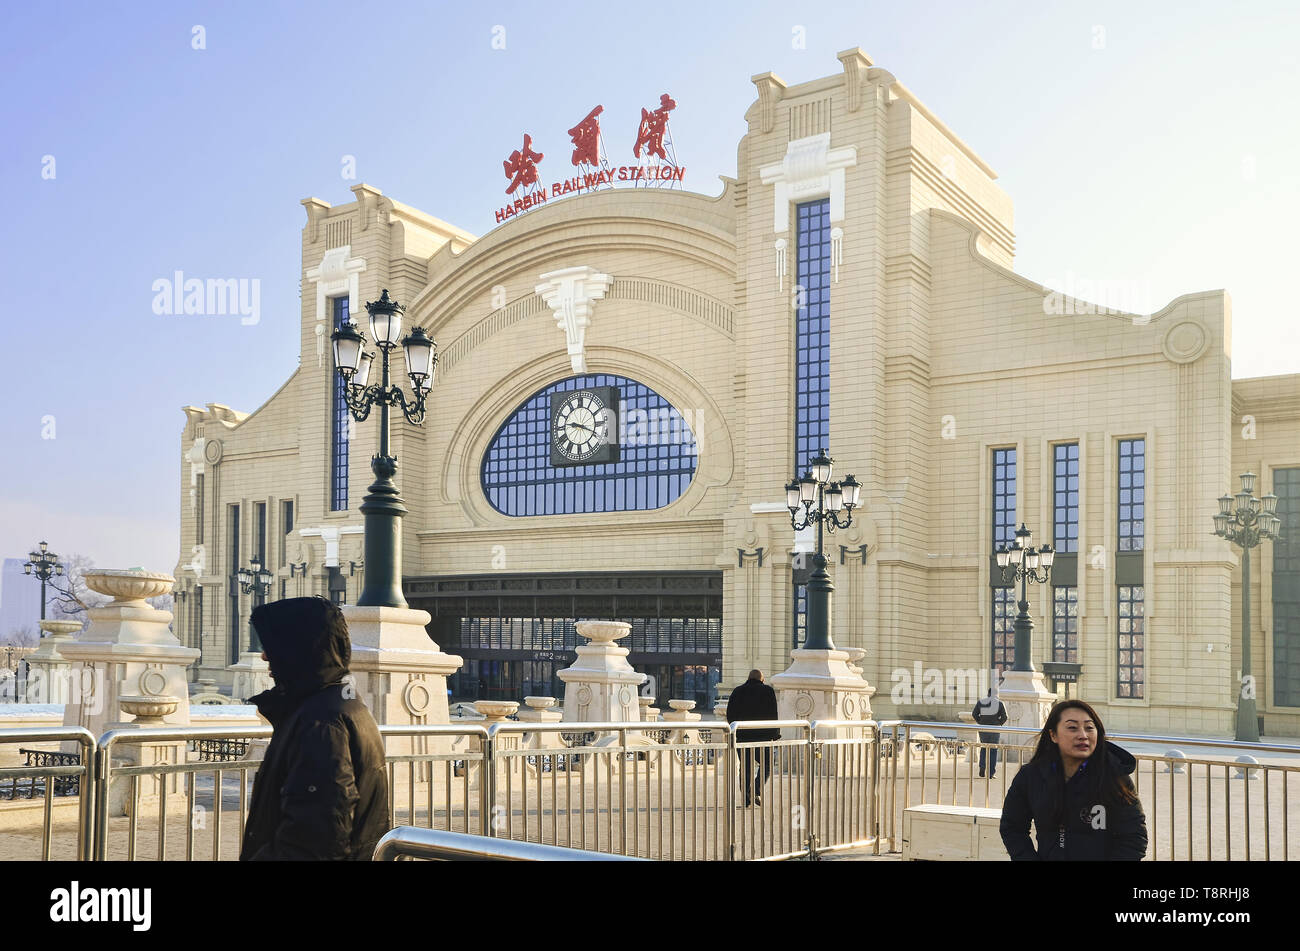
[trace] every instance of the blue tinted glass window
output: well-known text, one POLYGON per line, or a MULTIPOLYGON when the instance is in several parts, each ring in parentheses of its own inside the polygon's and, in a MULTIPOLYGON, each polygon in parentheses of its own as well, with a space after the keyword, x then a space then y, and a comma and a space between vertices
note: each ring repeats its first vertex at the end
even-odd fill
POLYGON ((830 318, 830 234, 829 199, 823 199, 797 205, 797 244, 795 346, 796 396, 794 450, 797 474, 802 475, 821 448, 829 446, 829 340, 830 318))
POLYGON ((992 508, 992 539, 994 550, 1003 546, 1010 546, 1015 540, 1016 476, 1016 449, 993 449, 992 508))
POLYGON ((698 446, 689 422, 667 400, 643 384, 617 375, 591 374, 560 380, 535 393, 506 420, 484 454, 480 478, 486 498, 495 509, 511 517, 657 509, 672 503, 688 488, 696 469, 698 446), (550 398, 553 393, 600 386, 618 386, 621 398, 618 419, 620 434, 620 459, 618 463, 556 468, 550 465, 550 398))
POLYGON ((1142 551, 1144 547, 1145 446, 1145 439, 1119 440, 1118 449, 1119 462, 1118 483, 1118 551, 1142 551))
MULTIPOLYGON (((337 371, 333 374, 334 388, 331 447, 331 481, 330 506, 332 511, 342 511, 348 509, 348 470, 349 452, 348 429, 349 412, 346 402, 345 391, 346 383, 337 371)), ((334 329, 340 329, 349 319, 349 300, 346 296, 333 299, 334 329)))
POLYGON ((1054 525, 1053 546, 1057 552, 1074 553, 1078 551, 1079 511, 1079 447, 1077 443, 1058 444, 1053 447, 1054 459, 1054 525))

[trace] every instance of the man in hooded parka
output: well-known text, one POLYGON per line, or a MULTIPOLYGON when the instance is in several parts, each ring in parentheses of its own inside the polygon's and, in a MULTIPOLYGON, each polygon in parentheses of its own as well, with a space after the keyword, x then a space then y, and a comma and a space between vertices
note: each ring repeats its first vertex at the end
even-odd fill
POLYGON ((369 860, 379 839, 389 830, 388 791, 383 740, 368 709, 357 696, 349 671, 350 641, 344 616, 336 605, 321 597, 275 601, 255 608, 249 621, 261 639, 275 687, 250 698, 275 731, 255 778, 240 860, 369 860))

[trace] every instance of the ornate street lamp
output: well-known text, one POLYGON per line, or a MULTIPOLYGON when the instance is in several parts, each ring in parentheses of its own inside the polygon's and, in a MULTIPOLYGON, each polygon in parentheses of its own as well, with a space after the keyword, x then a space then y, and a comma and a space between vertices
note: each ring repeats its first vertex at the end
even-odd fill
POLYGON ((345 382, 346 403, 355 421, 363 423, 376 403, 381 407, 379 448, 371 463, 375 477, 361 506, 365 522, 364 560, 366 581, 357 606, 408 607, 401 590, 401 520, 407 510, 393 481, 398 462, 389 449, 389 406, 398 406, 409 423, 422 425, 426 414, 425 400, 433 381, 437 362, 436 345, 423 329, 415 326, 403 339, 401 332, 404 308, 383 290, 380 301, 365 303, 370 320, 370 336, 380 350, 382 374, 379 384, 368 384, 374 354, 365 352, 366 337, 351 320, 332 334, 335 364, 345 382), (399 345, 399 337, 414 395, 410 402, 401 389, 390 381, 390 355, 399 345))
POLYGON ((858 504, 861 487, 852 474, 837 482, 831 482, 833 462, 823 448, 811 461, 810 466, 801 479, 792 480, 786 487, 787 505, 791 515, 791 524, 797 533, 814 523, 817 527, 817 547, 813 559, 813 572, 807 584, 807 632, 803 650, 835 650, 830 633, 830 607, 833 585, 826 570, 827 562, 823 552, 823 532, 832 534, 838 529, 848 528, 852 523, 852 511, 858 504))
POLYGON ((1241 675, 1235 732, 1235 740, 1245 742, 1258 742, 1259 736, 1256 701, 1251 666, 1250 619, 1250 550, 1266 540, 1278 540, 1282 520, 1276 513, 1278 498, 1272 492, 1260 498, 1253 497, 1256 475, 1250 472, 1240 475, 1241 491, 1234 496, 1226 495, 1219 498, 1219 512, 1213 516, 1215 534, 1242 548, 1241 616, 1242 620, 1241 675))
POLYGON ((52 576, 62 576, 64 572, 64 566, 59 562, 57 554, 47 551, 48 547, 46 541, 41 541, 37 549, 29 553, 29 559, 24 565, 24 574, 33 575, 41 581, 41 607, 40 620, 46 620, 46 584, 52 576))
POLYGON ((1018 613, 1014 623, 1014 671, 1035 671, 1031 657, 1031 644, 1033 621, 1028 612, 1027 583, 1047 584, 1050 580, 1051 569, 1054 562, 1055 552, 1048 543, 1039 548, 1032 545, 1032 533, 1023 522, 1015 534, 1016 540, 1010 547, 1000 546, 996 553, 997 563, 1002 572, 1004 582, 1013 585, 1019 581, 1021 588, 1021 595, 1018 604, 1018 613))
MULTIPOLYGON (((254 594, 257 606, 262 604, 274 581, 274 574, 262 565, 256 556, 251 559, 249 567, 240 567, 235 575, 243 594, 254 594)), ((255 627, 250 622, 250 652, 260 653, 262 646, 255 627)))

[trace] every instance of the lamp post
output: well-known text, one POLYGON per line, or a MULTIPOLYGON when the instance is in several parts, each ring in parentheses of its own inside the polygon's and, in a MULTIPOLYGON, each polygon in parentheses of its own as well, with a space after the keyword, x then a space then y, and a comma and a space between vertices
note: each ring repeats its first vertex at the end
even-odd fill
POLYGON ((1021 591, 1017 615, 1014 622, 1014 659, 1013 670, 1035 672, 1031 656, 1031 644, 1033 621, 1028 612, 1027 586, 1030 582, 1044 584, 1049 583, 1055 552, 1051 546, 1045 543, 1040 549, 1032 545, 1032 533, 1023 522, 1015 534, 1016 540, 1010 547, 1000 546, 996 553, 997 563, 1002 572, 1004 582, 1011 584, 1020 583, 1021 591))
POLYGON ((817 547, 813 559, 813 572, 807 585, 807 635, 803 646, 805 650, 835 650, 830 633, 830 605, 833 585, 827 572, 823 546, 824 534, 847 528, 852 524, 852 510, 857 506, 861 487, 851 473, 840 482, 831 482, 833 462, 823 448, 811 461, 809 471, 786 485, 787 501, 792 527, 798 532, 815 523, 817 527, 817 547), (842 522, 840 512, 845 512, 842 522))
POLYGON ((1245 742, 1258 742, 1259 735, 1254 683, 1251 674, 1250 606, 1251 591, 1250 550, 1266 540, 1278 540, 1282 520, 1276 513, 1278 497, 1270 492, 1259 499, 1253 496, 1256 475, 1247 471, 1240 476, 1242 490, 1234 496, 1226 494, 1218 499, 1220 512, 1213 516, 1215 534, 1242 548, 1241 618, 1242 622, 1241 666, 1241 685, 1239 691, 1235 732, 1235 740, 1245 742))
MULTIPOLYGON (((259 558, 255 557, 250 560, 250 566, 239 568, 236 575, 238 583, 244 594, 255 594, 258 606, 263 602, 274 581, 273 573, 263 566, 259 558)), ((255 627, 250 623, 250 652, 260 653, 262 646, 255 627)))
POLYGON ((44 621, 46 617, 46 584, 52 576, 62 576, 64 572, 64 565, 59 562, 56 554, 48 551, 47 541, 41 541, 37 549, 29 553, 29 559, 24 565, 24 574, 33 575, 41 581, 41 605, 40 620, 44 621))
POLYGON ((375 477, 361 506, 365 524, 364 561, 366 567, 365 584, 357 606, 408 607, 401 591, 401 520, 406 510, 393 478, 397 470, 397 459, 389 450, 389 406, 398 406, 409 423, 421 425, 426 415, 425 399, 431 387, 437 362, 436 345, 421 327, 415 327, 400 341, 415 396, 409 403, 401 388, 390 382, 390 355, 399 345, 404 307, 390 298, 386 289, 378 302, 366 302, 372 339, 380 351, 382 371, 380 384, 367 385, 375 355, 364 351, 366 338, 351 320, 331 335, 336 367, 345 382, 345 400, 354 420, 362 423, 376 404, 381 406, 379 448, 371 463, 375 477))

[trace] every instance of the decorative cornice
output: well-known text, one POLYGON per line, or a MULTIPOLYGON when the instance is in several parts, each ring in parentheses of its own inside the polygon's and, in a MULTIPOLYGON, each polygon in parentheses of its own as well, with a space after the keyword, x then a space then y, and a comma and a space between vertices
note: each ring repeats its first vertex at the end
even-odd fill
POLYGON ((760 105, 760 119, 759 128, 762 133, 770 133, 774 127, 776 104, 781 100, 787 87, 784 81, 771 71, 752 76, 751 80, 758 89, 760 105))
POLYGON ((829 219, 832 224, 842 223, 845 217, 845 169, 857 164, 856 146, 831 149, 829 132, 789 141, 783 161, 759 169, 762 184, 775 186, 774 215, 774 231, 778 234, 787 232, 789 224, 789 205, 801 200, 824 195, 829 197, 829 219))
POLYGON ((541 282, 536 286, 535 291, 553 311, 558 328, 565 333, 567 351, 574 373, 587 373, 585 354, 585 332, 590 323, 593 302, 603 298, 613 279, 610 275, 602 273, 589 266, 576 266, 540 274, 541 282))
POLYGON ((866 82, 872 61, 860 48, 856 47, 836 53, 843 66, 847 109, 849 113, 856 112, 860 106, 862 85, 866 82))

